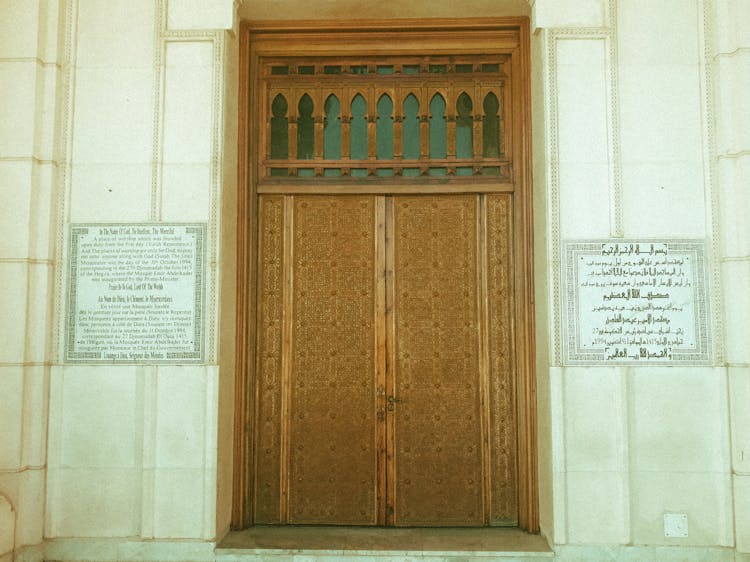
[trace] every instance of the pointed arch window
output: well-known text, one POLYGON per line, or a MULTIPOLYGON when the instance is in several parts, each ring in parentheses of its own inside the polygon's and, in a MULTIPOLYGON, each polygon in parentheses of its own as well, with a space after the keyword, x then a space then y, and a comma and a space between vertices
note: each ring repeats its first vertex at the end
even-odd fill
POLYGON ((367 180, 394 181, 407 177, 412 181, 479 181, 491 176, 502 182, 512 182, 509 127, 503 109, 509 102, 508 56, 441 56, 353 59, 331 57, 320 61, 281 59, 264 61, 262 84, 268 93, 265 131, 266 157, 261 163, 261 177, 278 182, 330 178, 339 181, 367 180))

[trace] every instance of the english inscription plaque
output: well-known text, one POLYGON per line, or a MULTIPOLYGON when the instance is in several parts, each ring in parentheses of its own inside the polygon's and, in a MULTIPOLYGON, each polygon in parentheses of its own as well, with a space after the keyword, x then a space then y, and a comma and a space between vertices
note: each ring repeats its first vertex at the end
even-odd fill
POLYGON ((565 364, 711 364, 711 347, 704 242, 700 240, 618 240, 569 241, 564 243, 564 306, 562 332, 565 364))
POLYGON ((70 246, 64 359, 68 362, 83 363, 201 363, 205 360, 203 321, 205 293, 204 273, 206 226, 202 224, 131 223, 127 224, 75 224, 70 226, 70 246))

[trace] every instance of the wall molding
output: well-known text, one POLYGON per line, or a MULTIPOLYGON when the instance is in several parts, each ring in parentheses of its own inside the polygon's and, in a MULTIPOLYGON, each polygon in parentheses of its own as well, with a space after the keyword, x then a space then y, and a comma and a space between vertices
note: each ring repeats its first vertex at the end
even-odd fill
POLYGON ((562 365, 562 330, 561 243, 559 131, 558 86, 558 72, 557 49, 559 41, 570 40, 593 40, 604 41, 606 55, 605 68, 609 173, 608 182, 610 225, 610 238, 624 238, 621 149, 620 144, 620 112, 617 39, 617 0, 609 0, 607 7, 607 25, 603 27, 582 27, 549 29, 544 31, 546 36, 545 55, 545 123, 548 135, 547 155, 549 240, 548 254, 551 258, 549 276, 552 282, 552 302, 551 311, 553 328, 551 358, 553 365, 562 365))
POLYGON ((74 122, 77 46, 78 0, 66 0, 60 4, 63 11, 60 18, 63 36, 63 56, 60 62, 61 80, 57 96, 58 106, 58 125, 54 149, 55 158, 59 163, 58 167, 56 207, 56 223, 52 229, 55 234, 55 247, 54 251, 56 268, 55 277, 52 328, 53 329, 50 359, 53 363, 59 362, 61 355, 62 333, 64 329, 65 297, 65 259, 67 255, 65 240, 65 231, 70 219, 70 205, 72 185, 72 152, 74 132, 74 122))
POLYGON ((212 134, 210 158, 210 175, 208 221, 207 260, 208 274, 207 278, 206 329, 207 347, 206 362, 214 365, 217 361, 217 326, 219 310, 218 296, 219 276, 218 266, 219 262, 220 222, 219 211, 220 207, 223 175, 223 157, 224 111, 226 30, 169 30, 168 25, 168 0, 156 0, 155 22, 154 79, 152 182, 150 220, 163 221, 163 211, 162 207, 163 191, 162 173, 163 169, 165 88, 167 76, 166 55, 168 43, 210 43, 213 51, 212 80, 212 134))
POLYGON ((710 253, 708 261, 710 278, 709 285, 713 328, 714 365, 725 364, 724 309, 721 264, 722 262, 719 189, 716 188, 718 160, 715 126, 715 79, 713 70, 714 36, 716 29, 714 15, 714 0, 698 0, 699 60, 701 107, 704 189, 706 209, 707 233, 709 237, 710 253))

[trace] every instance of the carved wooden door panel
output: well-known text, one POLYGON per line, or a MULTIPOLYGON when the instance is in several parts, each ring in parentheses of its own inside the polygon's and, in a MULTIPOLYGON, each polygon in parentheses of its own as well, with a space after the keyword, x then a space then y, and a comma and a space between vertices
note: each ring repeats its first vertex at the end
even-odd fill
POLYGON ((273 195, 260 197, 259 314, 255 499, 257 523, 429 526, 474 526, 517 523, 514 393, 511 372, 511 195, 403 195, 399 196, 273 195))
POLYGON ((482 378, 480 370, 480 345, 478 219, 477 196, 439 196, 394 197, 393 206, 393 321, 395 330, 393 372, 394 403, 392 416, 394 456, 391 466, 393 489, 393 522, 399 525, 484 525, 482 441, 482 378))
POLYGON ((376 308, 377 294, 376 245, 375 196, 262 196, 259 205, 260 230, 258 316, 257 438, 255 487, 256 523, 327 524, 371 525, 378 523, 378 469, 380 449, 378 445, 376 308))
POLYGON ((389 371, 389 383, 393 395, 389 431, 393 456, 389 468, 389 500, 392 504, 391 523, 402 526, 452 526, 513 525, 517 523, 515 420, 511 364, 511 198, 506 195, 394 196, 386 228, 393 233, 386 248, 392 267, 392 284, 387 285, 392 305, 392 367, 389 371))

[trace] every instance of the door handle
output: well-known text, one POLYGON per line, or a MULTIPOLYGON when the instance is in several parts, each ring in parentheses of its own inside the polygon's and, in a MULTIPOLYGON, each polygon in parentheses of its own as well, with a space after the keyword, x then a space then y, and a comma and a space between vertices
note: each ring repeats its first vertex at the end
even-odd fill
POLYGON ((387 408, 390 412, 394 411, 395 407, 395 404, 403 401, 392 396, 388 396, 387 399, 388 404, 387 408))

